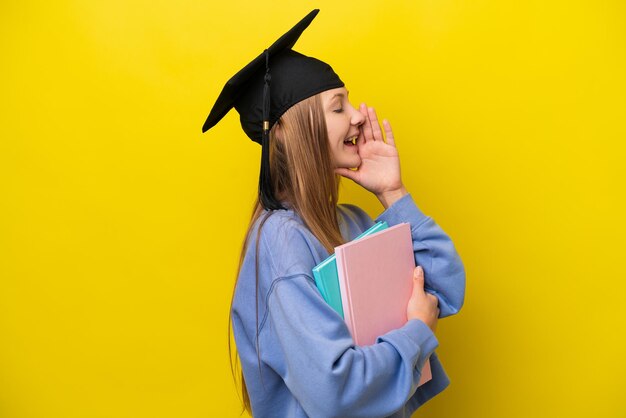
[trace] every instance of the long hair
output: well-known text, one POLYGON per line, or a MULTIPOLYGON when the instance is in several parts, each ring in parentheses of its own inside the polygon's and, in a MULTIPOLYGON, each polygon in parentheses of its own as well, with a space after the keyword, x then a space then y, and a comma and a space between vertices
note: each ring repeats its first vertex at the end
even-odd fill
MULTIPOLYGON (((329 253, 344 242, 339 226, 337 212, 338 191, 340 176, 334 174, 321 94, 317 94, 294 105, 286 111, 270 131, 270 166, 273 190, 276 196, 296 212, 307 227, 329 253), (281 134, 277 135, 277 126, 280 126, 281 134)), ((259 225, 256 241, 256 330, 257 356, 259 356, 258 337, 258 261, 259 239, 262 227, 273 211, 266 211, 257 197, 239 259, 238 276, 248 247, 252 230, 259 217, 264 216, 259 225)), ((243 409, 252 414, 251 405, 242 371, 240 372, 243 409)), ((229 314, 229 356, 233 378, 235 374, 233 363, 231 342, 232 308, 237 280, 235 281, 229 314)), ((238 356, 235 351, 235 362, 239 364, 238 356)))

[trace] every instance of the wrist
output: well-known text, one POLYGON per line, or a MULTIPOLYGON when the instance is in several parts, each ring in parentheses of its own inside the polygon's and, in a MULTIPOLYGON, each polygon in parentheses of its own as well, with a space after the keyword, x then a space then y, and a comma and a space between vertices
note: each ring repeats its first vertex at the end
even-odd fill
POLYGON ((391 205, 404 196, 408 194, 408 192, 403 184, 398 188, 393 190, 387 191, 381 193, 376 195, 376 196, 384 207, 386 209, 390 207, 391 205))

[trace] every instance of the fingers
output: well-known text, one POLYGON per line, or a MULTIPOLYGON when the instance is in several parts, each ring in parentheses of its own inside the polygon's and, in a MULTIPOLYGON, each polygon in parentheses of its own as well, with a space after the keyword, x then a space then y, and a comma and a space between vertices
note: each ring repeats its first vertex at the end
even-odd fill
POLYGON ((372 132, 375 141, 376 140, 383 141, 383 137, 380 125, 378 121, 376 113, 373 107, 368 107, 368 114, 370 121, 372 132))
POLYGON ((364 116, 365 120, 362 126, 365 142, 369 141, 374 139, 372 128, 367 108, 365 104, 366 103, 361 103, 359 110, 364 116))
POLYGON ((383 120, 383 124, 385 130, 386 142, 383 136, 383 132, 379 123, 375 109, 372 107, 367 107, 365 103, 361 103, 359 110, 365 117, 365 121, 361 127, 363 132, 365 142, 372 140, 379 140, 390 144, 395 145, 394 139, 390 124, 387 120, 383 120))
POLYGON ((425 283, 423 267, 417 266, 414 270, 414 276, 413 274, 414 282, 414 293, 417 284, 424 293, 427 299, 433 302, 436 307, 438 308, 439 301, 438 297, 429 292, 424 290, 424 281, 425 283))
POLYGON ((333 171, 335 171, 335 173, 347 178, 348 178, 358 183, 358 179, 360 175, 359 171, 355 171, 345 168, 337 168, 333 171))
POLYGON ((416 289, 423 291, 424 283, 424 277, 423 270, 421 266, 417 266, 414 270, 414 276, 413 274, 414 282, 414 293, 416 289))
POLYGON ((357 146, 360 146, 365 143, 365 138, 364 133, 363 126, 359 126, 359 133, 357 138, 356 141, 357 146))
POLYGON ((387 144, 389 144, 395 146, 395 141, 392 130, 391 126, 388 120, 384 119, 383 122, 383 126, 385 133, 386 140, 387 144))

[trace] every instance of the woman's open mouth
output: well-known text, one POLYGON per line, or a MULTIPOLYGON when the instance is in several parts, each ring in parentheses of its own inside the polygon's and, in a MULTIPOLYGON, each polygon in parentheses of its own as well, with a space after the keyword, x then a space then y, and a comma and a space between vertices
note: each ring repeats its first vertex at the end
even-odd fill
POLYGON ((356 146, 356 142, 357 136, 353 136, 344 140, 344 145, 350 147, 354 147, 356 146))

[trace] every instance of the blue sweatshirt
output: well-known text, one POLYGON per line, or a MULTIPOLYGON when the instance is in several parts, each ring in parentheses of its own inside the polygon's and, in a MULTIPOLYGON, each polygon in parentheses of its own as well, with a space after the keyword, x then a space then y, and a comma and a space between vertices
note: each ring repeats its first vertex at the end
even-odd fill
MULTIPOLYGON (((343 319, 324 301, 315 284, 312 274, 313 267, 328 257, 328 253, 293 210, 279 210, 270 215, 261 230, 258 254, 258 299, 254 300, 257 287, 255 272, 257 235, 260 220, 253 226, 235 290, 232 312, 234 336, 255 418, 300 417, 410 417, 415 410, 447 387, 450 382, 434 350, 439 345, 436 336, 424 322, 413 318, 400 328, 381 335, 372 346, 356 346, 343 319), (432 380, 417 388, 423 366, 430 355, 432 380)), ((410 222, 416 263, 424 268, 425 290, 439 298, 440 318, 456 314, 463 305, 465 288, 465 270, 451 240, 435 222, 420 211, 409 194, 398 200, 376 219, 387 221, 390 226, 403 222, 410 222)), ((364 211, 353 205, 338 205, 339 225, 343 236, 348 242, 375 223, 364 211)))

